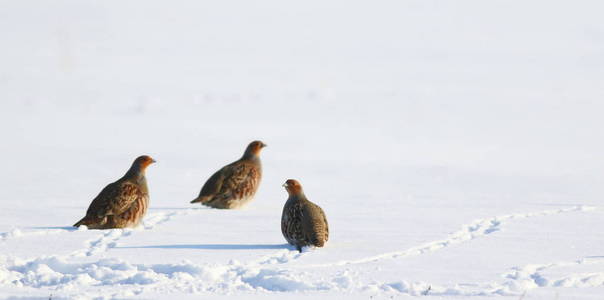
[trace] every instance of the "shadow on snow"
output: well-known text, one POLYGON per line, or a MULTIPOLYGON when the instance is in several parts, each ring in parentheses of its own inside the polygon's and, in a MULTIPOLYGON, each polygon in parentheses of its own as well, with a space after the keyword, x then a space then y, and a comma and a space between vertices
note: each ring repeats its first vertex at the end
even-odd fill
POLYGON ((215 250, 243 250, 266 249, 289 249, 291 248, 289 244, 187 244, 181 245, 158 245, 140 246, 136 246, 116 247, 113 249, 180 249, 192 249, 215 250))
POLYGON ((62 230, 75 231, 79 229, 77 227, 69 226, 39 226, 37 227, 25 227, 23 228, 30 229, 39 229, 37 230, 44 229, 48 229, 46 230, 55 229, 60 229, 62 230))

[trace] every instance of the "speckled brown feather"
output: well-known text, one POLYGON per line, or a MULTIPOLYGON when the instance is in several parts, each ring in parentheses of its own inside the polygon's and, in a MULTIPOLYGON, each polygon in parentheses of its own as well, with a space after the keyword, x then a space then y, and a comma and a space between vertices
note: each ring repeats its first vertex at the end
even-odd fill
POLYGON ((307 200, 306 200, 302 206, 302 231, 306 234, 306 238, 309 244, 318 247, 323 247, 327 241, 329 236, 329 232, 327 220, 324 212, 321 207, 307 200))
POLYGON ((201 203, 204 205, 216 208, 225 209, 237 208, 252 200, 259 186, 262 176, 261 162, 259 156, 260 149, 265 146, 262 142, 254 141, 247 148, 242 158, 222 168, 211 176, 206 182, 202 188, 198 197, 190 203, 201 203))
POLYGON ((326 216, 323 210, 317 205, 309 201, 304 194, 298 182, 290 179, 284 184, 290 195, 283 209, 282 215, 281 226, 282 233, 288 243, 295 246, 300 252, 302 247, 309 246, 323 247, 329 237, 329 231, 326 216))
POLYGON ((149 198, 146 180, 144 175, 146 167, 154 161, 149 156, 142 156, 137 158, 128 172, 121 178, 117 181, 106 186, 93 200, 88 209, 85 217, 73 226, 85 225, 91 229, 103 229, 133 227, 138 225, 146 213, 148 206, 149 198))

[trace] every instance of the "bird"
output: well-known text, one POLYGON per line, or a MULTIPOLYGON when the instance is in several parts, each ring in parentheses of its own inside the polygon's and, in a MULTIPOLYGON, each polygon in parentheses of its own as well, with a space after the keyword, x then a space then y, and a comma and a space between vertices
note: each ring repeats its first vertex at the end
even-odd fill
POLYGON ((259 155, 262 149, 268 145, 260 141, 256 140, 249 143, 242 157, 238 160, 225 166, 213 174, 204 184, 197 198, 196 198, 189 203, 200 203, 207 206, 220 209, 233 209, 241 207, 253 200, 255 194, 260 184, 262 173, 262 168, 259 155))
POLYGON ((289 195, 283 209, 281 221, 281 230, 283 235, 289 244, 294 245, 299 252, 303 251, 301 247, 308 246, 323 247, 328 240, 329 234, 329 228, 326 216, 322 208, 307 199, 299 182, 293 179, 288 179, 283 185, 289 195))
POLYGON ((156 162, 154 159, 146 155, 142 155, 135 159, 131 166, 124 176, 114 182, 107 185, 92 201, 86 213, 86 216, 72 226, 77 227, 85 225, 90 229, 105 229, 135 227, 138 225, 146 213, 149 203, 149 197, 148 188, 145 176, 145 171, 148 166, 156 162))

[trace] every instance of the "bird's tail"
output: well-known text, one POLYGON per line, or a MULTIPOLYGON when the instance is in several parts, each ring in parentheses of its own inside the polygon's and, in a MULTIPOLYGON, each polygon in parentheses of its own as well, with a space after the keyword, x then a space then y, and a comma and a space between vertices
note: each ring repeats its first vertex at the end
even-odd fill
POLYGON ((325 243, 325 240, 322 238, 318 237, 314 237, 311 241, 312 245, 316 246, 317 247, 323 247, 325 243))
POLYGON ((191 203, 204 203, 209 201, 210 199, 210 197, 204 196, 200 196, 196 198, 193 200, 189 202, 191 203))
POLYGON ((310 240, 313 246, 319 247, 323 247, 325 244, 327 240, 327 236, 323 230, 315 230, 311 235, 310 240))
POLYGON ((78 227, 82 225, 86 225, 87 221, 88 221, 87 218, 88 217, 85 217, 83 218, 72 226, 74 227, 78 227))
POLYGON ((72 226, 77 227, 84 225, 85 225, 90 228, 95 225, 97 225, 102 222, 101 219, 95 218, 87 215, 87 216, 84 217, 79 221, 72 226))

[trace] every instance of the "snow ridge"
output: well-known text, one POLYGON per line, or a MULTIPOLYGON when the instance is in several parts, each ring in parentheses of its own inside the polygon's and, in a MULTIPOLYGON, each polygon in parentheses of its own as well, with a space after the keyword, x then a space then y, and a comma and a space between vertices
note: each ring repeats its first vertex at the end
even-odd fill
POLYGON ((425 282, 417 282, 399 281, 387 283, 374 283, 369 285, 364 289, 375 292, 378 291, 405 294, 416 296, 428 295, 439 296, 516 296, 524 294, 528 291, 536 288, 549 287, 581 288, 596 287, 604 285, 604 272, 591 272, 566 274, 561 276, 551 275, 543 273, 548 270, 565 267, 575 267, 585 265, 604 265, 604 257, 594 258, 586 257, 576 261, 551 263, 538 265, 532 264, 521 267, 516 267, 503 275, 507 280, 501 283, 494 282, 475 284, 456 284, 452 286, 441 286, 432 284, 425 282))
MULTIPOLYGON (((292 249, 283 249, 246 263, 232 261, 227 264, 209 264, 199 265, 186 261, 176 264, 132 264, 119 259, 100 259, 90 262, 69 262, 73 258, 94 256, 114 247, 118 240, 136 232, 140 229, 116 229, 106 231, 97 238, 86 242, 86 247, 66 256, 44 256, 27 260, 9 256, 0 256, 0 284, 18 287, 40 288, 44 287, 73 295, 82 295, 80 291, 87 286, 107 287, 106 293, 115 296, 110 287, 116 285, 123 285, 118 296, 133 296, 145 291, 169 290, 190 293, 212 292, 229 293, 236 291, 352 291, 398 293, 413 295, 518 295, 527 290, 542 287, 591 287, 604 285, 604 272, 574 272, 558 275, 546 273, 557 268, 604 264, 604 257, 588 257, 575 261, 533 265, 513 268, 502 276, 506 281, 480 284, 457 284, 453 286, 442 286, 421 282, 398 281, 386 283, 362 283, 357 280, 357 274, 348 270, 337 271, 326 279, 304 271, 309 265, 286 269, 285 265, 313 253, 308 251, 300 253, 292 249)), ((568 208, 530 213, 511 214, 476 220, 449 235, 444 239, 435 241, 403 251, 383 254, 360 259, 317 265, 311 267, 345 266, 352 264, 361 264, 386 259, 393 259, 435 251, 499 231, 507 220, 546 216, 565 213, 594 211, 593 207, 575 206, 568 208)), ((195 209, 183 211, 153 214, 144 220, 144 230, 149 230, 170 220, 175 216, 193 213, 195 209)))
POLYGON ((0 241, 5 241, 18 238, 31 236, 35 236, 52 235, 65 233, 70 232, 77 230, 77 229, 70 227, 66 227, 62 228, 51 229, 41 230, 36 230, 24 231, 19 228, 15 228, 7 232, 0 233, 0 241))
POLYGON ((518 295, 528 290, 541 287, 566 287, 579 288, 604 286, 604 272, 574 273, 558 276, 551 276, 543 273, 549 269, 590 264, 604 265, 604 258, 584 258, 576 261, 524 266, 515 268, 504 274, 506 280, 501 283, 494 282, 479 284, 456 284, 452 286, 442 286, 421 282, 398 281, 387 283, 353 284, 356 275, 348 271, 338 272, 329 280, 314 278, 310 273, 259 267, 254 264, 241 264, 234 262, 224 265, 209 265, 201 266, 185 261, 178 264, 133 264, 117 259, 103 259, 88 263, 71 263, 57 256, 43 257, 28 261, 0 256, 0 284, 11 284, 18 287, 51 287, 62 292, 75 292, 83 286, 103 286, 110 287, 117 284, 127 287, 124 295, 140 292, 144 289, 158 290, 167 289, 174 291, 199 293, 204 292, 212 292, 227 293, 237 291, 349 291, 400 293, 416 296, 425 295, 460 295, 467 296, 518 295))

